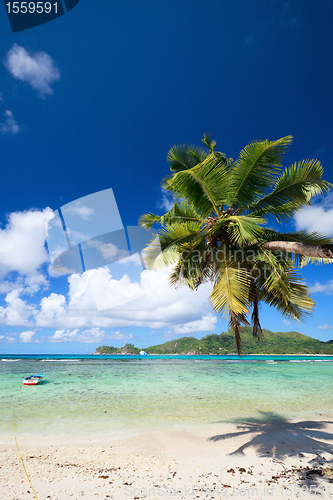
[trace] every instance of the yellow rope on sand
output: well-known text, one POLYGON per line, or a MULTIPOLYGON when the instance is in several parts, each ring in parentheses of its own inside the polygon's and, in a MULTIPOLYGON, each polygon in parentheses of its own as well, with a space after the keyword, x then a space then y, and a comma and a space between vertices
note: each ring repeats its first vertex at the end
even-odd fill
POLYGON ((18 447, 16 435, 15 420, 15 402, 13 405, 13 416, 14 434, 15 442, 18 453, 24 470, 26 476, 30 486, 33 492, 35 499, 38 500, 35 492, 32 485, 26 470, 25 467, 20 451, 18 447))

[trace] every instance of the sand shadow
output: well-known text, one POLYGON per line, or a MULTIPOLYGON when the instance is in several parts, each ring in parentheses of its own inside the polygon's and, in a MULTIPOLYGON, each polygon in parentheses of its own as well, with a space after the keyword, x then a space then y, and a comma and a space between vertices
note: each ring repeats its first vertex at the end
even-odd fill
POLYGON ((244 436, 249 436, 249 440, 230 453, 230 455, 242 455, 247 448, 253 447, 261 458, 271 456, 275 459, 282 460, 287 457, 298 457, 304 453, 313 454, 317 456, 311 461, 315 462, 319 457, 327 463, 333 463, 333 434, 329 433, 324 430, 326 424, 332 424, 333 422, 329 421, 309 421, 291 422, 279 415, 271 412, 260 412, 263 418, 259 419, 237 420, 233 423, 238 423, 236 432, 212 436, 207 440, 217 442, 217 441, 244 436), (327 454, 331 454, 332 458, 328 459, 327 454))

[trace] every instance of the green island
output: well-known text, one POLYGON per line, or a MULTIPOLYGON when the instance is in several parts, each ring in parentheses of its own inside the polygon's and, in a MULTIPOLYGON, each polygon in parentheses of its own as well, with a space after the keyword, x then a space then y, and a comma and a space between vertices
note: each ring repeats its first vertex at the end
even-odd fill
MULTIPOLYGON (((272 332, 263 328, 263 337, 260 339, 253 338, 252 328, 248 327, 241 327, 242 345, 242 354, 308 354, 333 355, 333 339, 326 342, 315 339, 294 331, 290 332, 272 332)), ((163 344, 148 347, 142 349, 148 354, 173 354, 206 355, 216 355, 237 354, 237 348, 233 331, 229 330, 218 335, 214 333, 205 336, 200 339, 192 337, 184 337, 174 340, 169 341, 163 344)), ((139 354, 141 349, 134 346, 134 344, 127 344, 123 347, 119 348, 105 345, 98 347, 93 354, 139 354)))

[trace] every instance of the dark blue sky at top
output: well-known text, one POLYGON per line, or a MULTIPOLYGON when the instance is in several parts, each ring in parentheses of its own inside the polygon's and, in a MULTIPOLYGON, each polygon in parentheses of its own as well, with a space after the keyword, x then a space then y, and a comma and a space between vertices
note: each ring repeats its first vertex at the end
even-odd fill
MULTIPOLYGON (((1 61, 15 43, 32 53, 44 51, 53 58, 61 74, 60 79, 52 84, 54 94, 41 99, 29 85, 14 79, 0 62, 1 91, 5 102, 0 102, 0 117, 9 108, 22 129, 17 135, 0 135, 1 151, 0 222, 5 226, 7 213, 32 209, 57 208, 76 199, 112 187, 124 225, 135 225, 141 214, 149 212, 163 213, 157 206, 161 198, 160 182, 169 172, 165 154, 173 144, 188 143, 199 145, 204 132, 208 132, 217 142, 217 149, 234 158, 243 147, 252 140, 275 139, 291 134, 295 142, 285 158, 285 166, 297 160, 316 157, 323 163, 325 180, 333 182, 333 163, 331 153, 333 134, 333 2, 329 0, 297 0, 293 1, 275 0, 174 0, 144 1, 80 0, 77 6, 64 16, 39 27, 12 34, 4 6, 0 12, 1 61)), ((332 277, 332 269, 316 268, 303 271, 308 281, 326 281, 332 277)), ((320 311, 327 311, 331 303, 331 295, 319 297, 320 311)), ((61 279, 52 284, 54 292, 60 291, 66 279, 61 279)), ((318 319, 310 327, 299 330, 318 337, 320 333, 311 331, 318 319)), ((264 311, 264 327, 269 327, 270 313, 264 311)), ((329 322, 328 315, 321 322, 329 322)))
POLYGON ((296 137, 286 162, 316 156, 323 162, 327 179, 333 181, 333 168, 329 153, 332 140, 332 50, 333 44, 332 3, 324 0, 315 3, 307 1, 170 1, 122 2, 81 0, 71 12, 48 24, 13 35, 4 11, 0 25, 3 55, 16 43, 33 52, 43 50, 55 60, 61 73, 61 81, 53 83, 54 95, 41 100, 27 85, 14 81, 5 68, 1 68, 2 90, 6 103, 25 130, 19 136, 2 138, 2 165, 0 207, 2 220, 6 212, 49 206, 53 209, 77 198, 109 187, 113 188, 125 224, 135 224, 141 213, 156 210, 160 181, 168 172, 166 153, 174 143, 200 143, 203 132, 209 132, 218 142, 217 148, 234 157, 250 140, 267 138, 272 140, 288 134, 296 137))

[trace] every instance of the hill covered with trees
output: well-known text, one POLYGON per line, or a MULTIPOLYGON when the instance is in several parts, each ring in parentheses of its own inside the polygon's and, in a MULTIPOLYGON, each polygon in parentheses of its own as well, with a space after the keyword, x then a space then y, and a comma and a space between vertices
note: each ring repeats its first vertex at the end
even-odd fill
MULTIPOLYGON (((333 354, 333 341, 323 342, 312 338, 294 331, 290 332, 274 332, 267 330, 263 330, 264 337, 259 340, 253 338, 251 327, 241 327, 242 349, 243 354, 333 354)), ((192 337, 184 337, 158 345, 145 348, 143 350, 149 354, 177 354, 208 355, 213 354, 217 355, 234 354, 238 353, 233 332, 230 330, 219 334, 211 334, 199 339, 192 337)), ((121 348, 109 346, 102 346, 97 348, 95 354, 139 354, 140 349, 131 344, 127 344, 121 348)))

